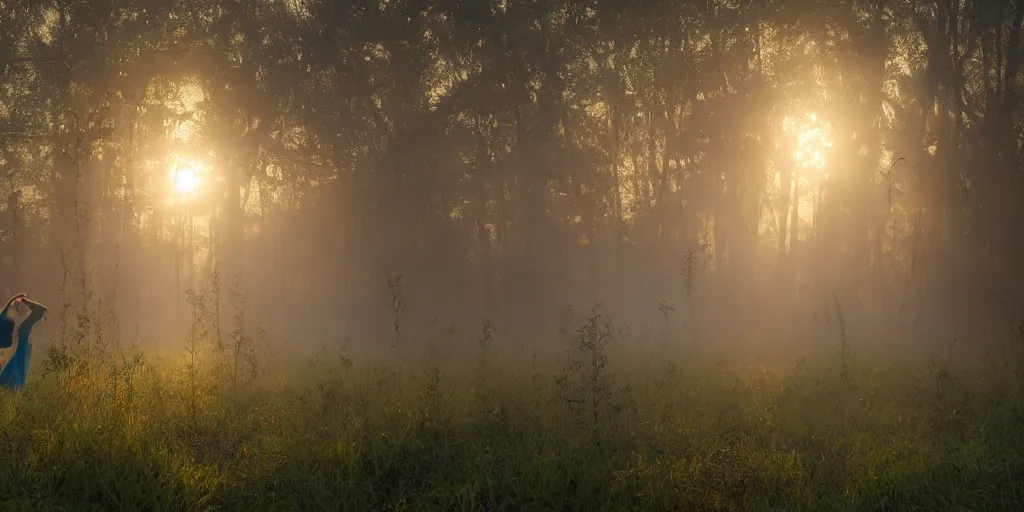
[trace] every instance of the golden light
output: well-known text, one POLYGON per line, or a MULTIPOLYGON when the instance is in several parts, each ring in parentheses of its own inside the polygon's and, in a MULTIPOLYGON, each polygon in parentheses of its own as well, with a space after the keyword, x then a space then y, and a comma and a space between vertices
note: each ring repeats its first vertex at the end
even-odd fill
POLYGON ((176 181, 176 187, 179 193, 186 194, 194 192, 196 187, 196 177, 194 172, 189 169, 183 169, 178 172, 175 179, 176 181))
MULTIPOLYGON (((801 116, 788 116, 783 121, 784 136, 789 139, 785 146, 792 150, 791 154, 796 167, 793 173, 795 180, 792 184, 792 192, 797 199, 797 215, 804 221, 811 222, 815 215, 813 202, 822 185, 829 179, 827 156, 833 146, 829 124, 814 113, 808 113, 801 116)), ((775 185, 781 188, 781 174, 775 173, 775 185)))
POLYGON ((190 161, 186 163, 179 163, 175 165, 171 173, 171 180, 175 190, 180 196, 190 196, 195 194, 198 190, 202 182, 201 176, 203 171, 203 165, 195 161, 190 161))
POLYGON ((784 124, 786 131, 796 135, 796 148, 793 154, 799 168, 809 168, 823 170, 826 164, 825 155, 828 149, 832 147, 833 143, 829 134, 829 126, 814 113, 810 113, 800 118, 787 118, 784 124))

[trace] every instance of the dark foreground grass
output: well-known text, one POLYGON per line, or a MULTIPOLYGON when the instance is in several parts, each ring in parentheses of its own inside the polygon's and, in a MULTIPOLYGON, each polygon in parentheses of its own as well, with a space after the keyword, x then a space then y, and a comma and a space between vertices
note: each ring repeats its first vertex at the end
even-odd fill
POLYGON ((310 366, 253 378, 170 362, 122 366, 115 372, 37 372, 28 390, 0 395, 0 499, 4 510, 1008 510, 1024 510, 1024 393, 1011 365, 958 366, 940 362, 882 366, 852 363, 845 376, 829 361, 767 366, 704 358, 681 364, 666 356, 626 358, 592 326, 576 333, 568 361, 514 363, 497 351, 482 350, 480 360, 456 364, 433 349, 422 359, 398 367, 323 356, 310 366))

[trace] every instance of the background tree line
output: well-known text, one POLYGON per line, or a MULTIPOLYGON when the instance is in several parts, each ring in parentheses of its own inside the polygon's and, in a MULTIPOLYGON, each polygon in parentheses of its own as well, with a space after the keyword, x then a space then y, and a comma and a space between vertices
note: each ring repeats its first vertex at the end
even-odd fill
POLYGON ((562 305, 600 303, 633 319, 657 318, 659 301, 695 311, 707 339, 770 331, 793 335, 837 302, 870 334, 935 327, 933 334, 1016 318, 1024 240, 1017 232, 1022 221, 1020 56, 1024 1, 779 0, 542 0, 264 0, 2 0, 0 6, 0 163, 2 283, 9 293, 29 289, 59 305, 65 319, 115 311, 120 338, 171 337, 185 300, 178 288, 201 287, 215 268, 225 289, 245 290, 257 320, 277 339, 312 340, 386 332, 389 313, 385 269, 400 270, 412 325, 495 317, 507 326, 546 327, 562 305), (174 166, 193 159, 205 169, 195 195, 177 194, 169 177, 174 166))

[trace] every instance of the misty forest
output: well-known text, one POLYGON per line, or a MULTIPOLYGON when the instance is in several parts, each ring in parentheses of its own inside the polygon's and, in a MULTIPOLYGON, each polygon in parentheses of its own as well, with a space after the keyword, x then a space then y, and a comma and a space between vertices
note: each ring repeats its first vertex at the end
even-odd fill
POLYGON ((31 370, 24 388, 0 392, 0 508, 7 510, 1024 510, 1024 233, 1024 0, 0 0, 0 292, 25 294, 50 308, 31 336, 31 370))

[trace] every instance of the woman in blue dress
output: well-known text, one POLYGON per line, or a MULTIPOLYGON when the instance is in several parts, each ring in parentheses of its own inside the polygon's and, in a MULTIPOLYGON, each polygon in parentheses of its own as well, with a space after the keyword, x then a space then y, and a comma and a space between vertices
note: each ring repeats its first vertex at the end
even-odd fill
POLYGON ((29 339, 32 328, 37 321, 43 317, 47 310, 45 306, 29 299, 25 294, 21 293, 11 298, 0 313, 0 386, 9 389, 20 389, 24 386, 28 372, 31 353, 31 346, 29 339))

